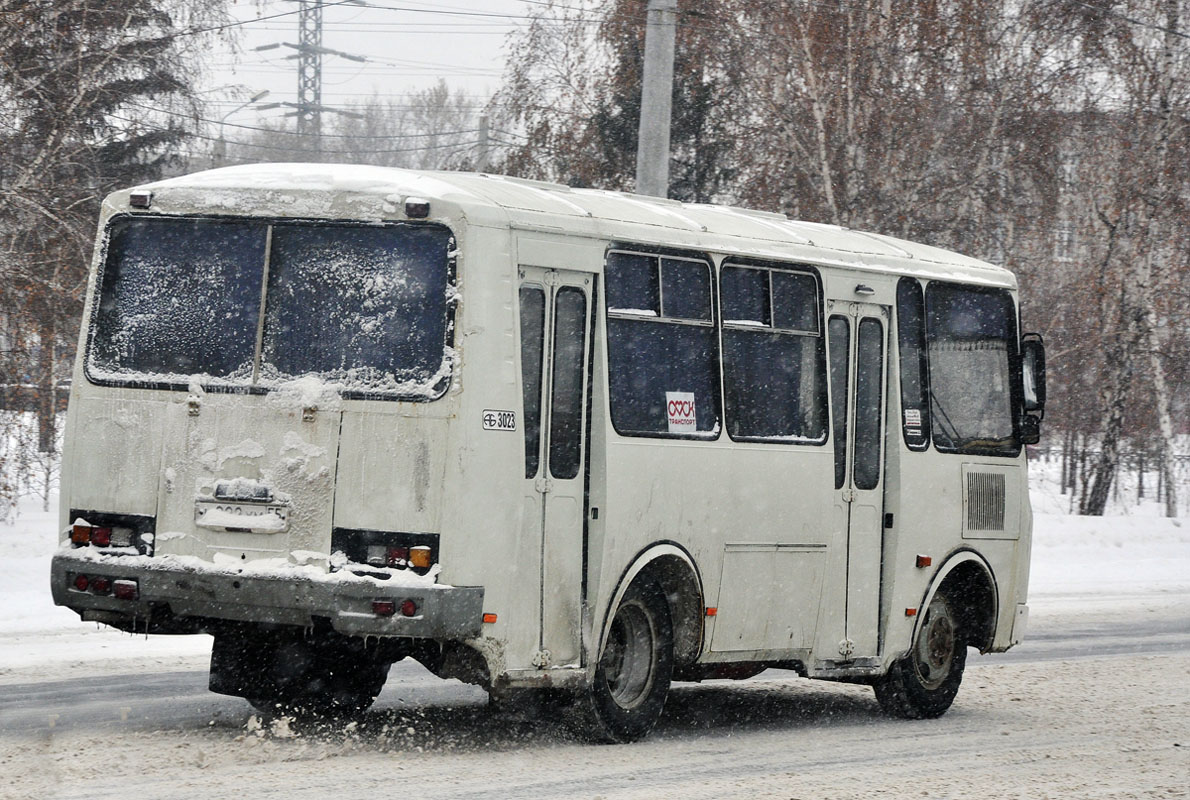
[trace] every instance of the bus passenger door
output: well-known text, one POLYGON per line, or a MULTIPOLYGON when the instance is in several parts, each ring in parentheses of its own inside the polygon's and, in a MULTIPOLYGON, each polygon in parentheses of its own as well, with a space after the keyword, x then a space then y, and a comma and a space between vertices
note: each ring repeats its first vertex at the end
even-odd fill
POLYGON ((889 308, 881 305, 833 301, 829 304, 828 335, 833 397, 832 417, 835 428, 835 504, 839 519, 846 529, 846 577, 844 637, 839 644, 839 654, 845 661, 876 656, 880 650, 878 633, 883 526, 885 391, 889 308))
POLYGON ((521 361, 524 398, 525 468, 524 498, 526 535, 539 544, 539 651, 533 663, 542 668, 580 663, 583 542, 585 511, 588 371, 590 367, 590 318, 592 275, 582 273, 522 266, 520 272, 521 361))

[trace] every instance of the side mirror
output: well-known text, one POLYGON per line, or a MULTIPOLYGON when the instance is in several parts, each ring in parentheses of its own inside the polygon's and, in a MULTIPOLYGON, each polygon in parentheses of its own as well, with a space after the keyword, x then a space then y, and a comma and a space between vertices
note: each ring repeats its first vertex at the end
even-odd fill
POLYGON ((1046 401, 1046 368, 1044 342, 1039 334, 1031 333, 1022 336, 1022 357, 1021 361, 1024 410, 1028 412, 1039 412, 1038 418, 1044 415, 1044 409, 1046 401))
POLYGON ((1040 440, 1040 417, 1027 414, 1021 416, 1019 428, 1019 440, 1021 444, 1028 445, 1038 444, 1040 440))

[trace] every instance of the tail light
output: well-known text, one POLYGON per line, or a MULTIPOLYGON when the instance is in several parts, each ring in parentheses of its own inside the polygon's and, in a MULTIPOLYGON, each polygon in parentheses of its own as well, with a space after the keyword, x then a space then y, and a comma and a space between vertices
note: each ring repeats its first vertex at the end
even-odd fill
POLYGON ((111 548, 117 554, 153 555, 154 545, 155 519, 151 516, 108 513, 88 510, 72 509, 70 513, 73 522, 70 529, 70 540, 73 547, 111 548))
POLYGON ((398 546, 388 546, 382 545, 369 545, 367 549, 367 564, 371 566, 401 568, 409 566, 409 556, 410 548, 398 546))
POLYGON ((424 546, 418 546, 410 549, 410 564, 415 568, 428 570, 434 564, 431 548, 424 546))
POLYGON ((124 579, 114 581, 113 586, 113 594, 117 599, 128 600, 135 600, 139 598, 139 587, 137 581, 124 579))
POLYGON ((139 600, 139 585, 137 579, 117 579, 106 576, 80 574, 67 575, 67 585, 77 591, 102 596, 111 595, 120 600, 139 600))
POLYGON ((373 568, 394 569, 410 569, 420 574, 427 574, 439 561, 439 535, 384 531, 335 528, 332 534, 332 552, 343 553, 350 569, 355 565, 373 568))
POLYGON ((399 601, 388 599, 376 599, 372 601, 372 610, 375 615, 387 617, 396 615, 398 610, 403 617, 413 617, 417 615, 419 610, 419 606, 416 600, 407 598, 399 601))

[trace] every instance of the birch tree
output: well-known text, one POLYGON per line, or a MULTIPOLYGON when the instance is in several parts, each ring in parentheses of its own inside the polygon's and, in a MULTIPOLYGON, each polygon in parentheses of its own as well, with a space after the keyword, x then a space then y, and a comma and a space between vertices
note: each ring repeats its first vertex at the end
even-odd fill
POLYGON ((1077 32, 1100 90, 1094 100, 1094 127, 1100 141, 1110 143, 1095 150, 1098 178, 1088 201, 1094 210, 1093 246, 1099 251, 1100 317, 1109 322, 1102 338, 1106 359, 1100 395, 1100 446, 1081 513, 1102 515, 1119 469, 1123 442, 1128 432, 1127 413, 1150 415, 1157 429, 1167 517, 1178 515, 1173 388, 1168 377, 1174 348, 1187 334, 1183 310, 1171 304, 1187 270, 1188 178, 1185 167, 1190 151, 1190 52, 1187 27, 1188 8, 1184 0, 1135 0, 1124 3, 1104 3, 1078 20, 1077 32), (1152 400, 1137 408, 1134 401, 1137 394, 1152 400))

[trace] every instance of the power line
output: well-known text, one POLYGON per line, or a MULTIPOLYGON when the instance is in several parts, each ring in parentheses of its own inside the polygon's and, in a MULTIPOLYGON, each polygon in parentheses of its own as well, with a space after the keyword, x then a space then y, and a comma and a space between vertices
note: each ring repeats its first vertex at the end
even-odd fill
MULTIPOLYGON (((320 150, 319 155, 347 155, 351 156, 422 152, 455 148, 462 149, 475 146, 479 144, 478 139, 405 148, 393 148, 358 150, 320 150)), ((271 144, 237 141, 230 141, 229 144, 241 147, 280 151, 293 151, 293 149, 271 144)), ((178 132, 165 128, 145 124, 143 120, 136 120, 114 114, 110 114, 111 118, 136 125, 146 130, 158 132, 178 132)), ((195 132, 184 132, 185 137, 218 143, 219 138, 195 132)), ((267 129, 259 129, 268 133, 277 133, 281 131, 267 129)), ((304 152, 300 150, 293 152, 304 152)))
MULTIPOLYGON (((255 23, 261 21, 282 18, 301 13, 301 8, 292 11, 288 11, 249 20, 240 20, 230 23, 202 28, 192 28, 181 31, 176 35, 194 35, 220 31, 255 23)), ((354 0, 334 0, 330 2, 316 3, 316 8, 322 8, 350 4, 354 4, 354 0)))
MULTIPOLYGON (((304 134, 294 131, 225 122, 189 114, 127 101, 126 105, 161 114, 179 117, 201 122, 262 133, 302 136, 304 134)), ((437 136, 459 135, 478 132, 478 128, 439 132, 380 135, 348 134, 322 134, 324 138, 353 139, 362 139, 425 138, 437 136)))

